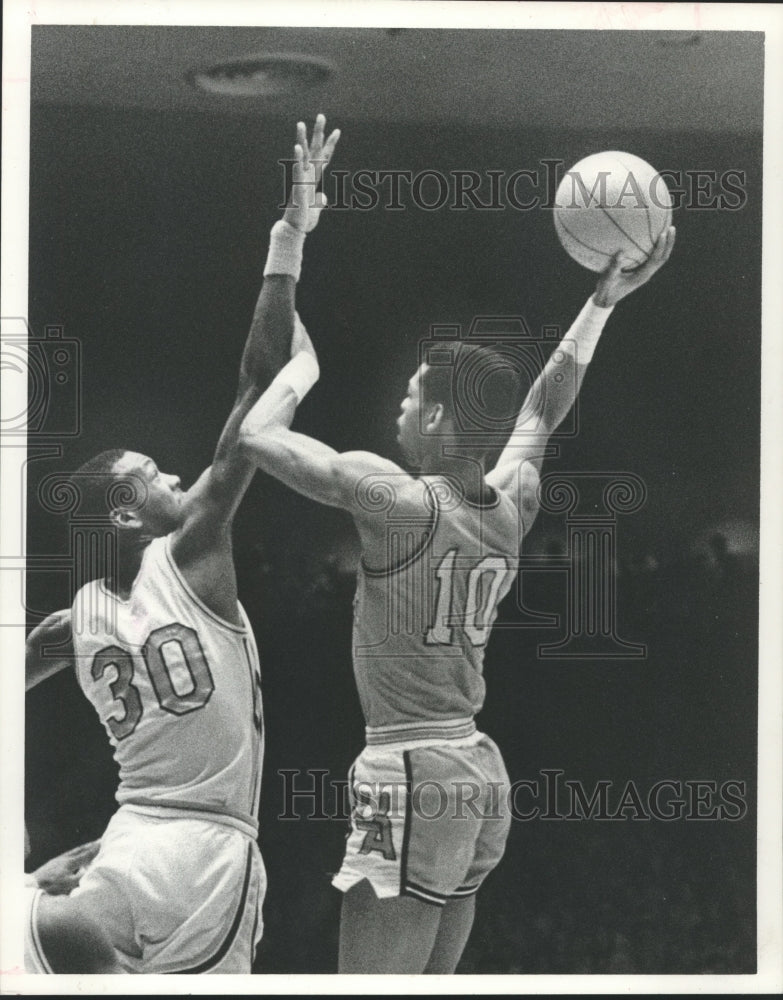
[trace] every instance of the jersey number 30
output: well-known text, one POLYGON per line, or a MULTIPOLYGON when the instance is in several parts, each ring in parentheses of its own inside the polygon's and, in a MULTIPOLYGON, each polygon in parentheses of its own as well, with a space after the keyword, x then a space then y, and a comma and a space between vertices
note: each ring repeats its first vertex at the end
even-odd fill
MULTIPOLYGON (((151 632, 141 651, 154 690, 161 708, 170 713, 180 716, 201 708, 207 703, 214 690, 214 683, 196 631, 180 622, 158 628, 151 632), (187 672, 189 679, 183 686, 181 679, 176 688, 172 674, 175 670, 179 679, 187 672)), ((102 649, 94 656, 91 671, 94 680, 99 681, 110 667, 116 668, 117 676, 109 685, 113 698, 124 706, 124 716, 109 716, 107 723, 115 739, 122 740, 134 731, 144 711, 138 688, 133 684, 134 662, 130 652, 115 644, 102 649)))

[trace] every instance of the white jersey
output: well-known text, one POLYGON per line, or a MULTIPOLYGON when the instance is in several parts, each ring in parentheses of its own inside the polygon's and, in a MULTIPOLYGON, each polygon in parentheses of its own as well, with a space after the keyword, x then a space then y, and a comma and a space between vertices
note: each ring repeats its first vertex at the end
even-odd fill
POLYGON ((96 710, 108 734, 120 770, 117 802, 183 816, 188 809, 231 824, 256 837, 263 745, 259 660, 254 638, 243 608, 241 626, 222 620, 195 595, 175 565, 169 537, 155 539, 146 550, 129 598, 124 601, 107 589, 103 581, 94 580, 77 593, 71 613, 78 682, 96 710))

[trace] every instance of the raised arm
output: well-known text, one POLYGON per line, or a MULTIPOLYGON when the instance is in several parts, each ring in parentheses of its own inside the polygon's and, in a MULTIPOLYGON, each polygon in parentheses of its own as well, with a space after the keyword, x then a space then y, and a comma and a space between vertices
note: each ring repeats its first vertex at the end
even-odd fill
POLYGON ((361 484, 374 475, 401 484, 406 480, 415 481, 396 464, 370 452, 354 451, 341 453, 316 439, 288 429, 298 401, 295 392, 285 383, 285 369, 282 375, 260 399, 243 423, 240 434, 243 450, 253 463, 295 491, 317 502, 346 510, 360 520, 368 513, 361 484))
POLYGON ((644 265, 631 272, 622 271, 619 253, 599 278, 596 289, 532 386, 519 413, 514 430, 494 469, 488 474, 487 479, 494 487, 519 494, 520 508, 535 516, 536 509, 535 491, 548 440, 573 406, 602 330, 615 304, 648 281, 667 261, 673 249, 675 234, 674 227, 670 227, 658 240, 650 257, 644 265))
POLYGON ((51 614, 34 628, 26 640, 25 657, 26 681, 26 691, 55 674, 72 665, 74 656, 72 643, 71 622, 71 609, 64 609, 51 614))
POLYGON ((295 358, 280 374, 243 422, 241 436, 243 449, 255 464, 295 491, 317 502, 348 511, 353 517, 359 533, 364 557, 373 565, 384 565, 387 557, 386 525, 390 510, 398 519, 407 513, 420 517, 425 501, 423 484, 394 463, 370 452, 358 451, 340 453, 322 442, 289 429, 299 396, 297 389, 288 383, 297 381, 295 358))
POLYGON ((289 358, 295 323, 295 292, 306 234, 314 228, 325 202, 322 195, 315 195, 315 188, 339 140, 339 130, 324 138, 325 116, 318 115, 309 144, 304 123, 298 123, 292 188, 284 216, 272 229, 269 254, 264 271, 264 280, 242 356, 236 398, 219 440, 212 464, 187 494, 185 523, 175 539, 175 553, 181 561, 190 549, 203 547, 226 536, 233 516, 255 469, 239 449, 239 429, 244 418, 289 358))

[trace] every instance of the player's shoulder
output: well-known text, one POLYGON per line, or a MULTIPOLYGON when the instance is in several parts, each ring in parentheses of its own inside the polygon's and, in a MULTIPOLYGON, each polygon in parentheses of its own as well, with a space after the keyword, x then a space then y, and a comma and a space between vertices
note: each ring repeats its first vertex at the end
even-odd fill
POLYGON ((83 620, 86 611, 94 608, 98 605, 99 599, 104 592, 109 593, 103 580, 96 577, 82 585, 74 594, 70 609, 72 621, 79 622, 83 620))
POLYGON ((394 462, 371 452, 353 451, 340 454, 340 474, 353 492, 351 508, 359 518, 374 518, 378 515, 398 514, 404 510, 421 508, 426 501, 427 487, 423 481, 415 477, 394 462))

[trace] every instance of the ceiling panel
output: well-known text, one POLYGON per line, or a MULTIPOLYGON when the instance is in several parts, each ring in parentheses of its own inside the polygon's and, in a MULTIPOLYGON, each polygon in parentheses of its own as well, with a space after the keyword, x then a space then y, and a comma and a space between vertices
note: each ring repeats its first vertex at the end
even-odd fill
POLYGON ((532 31, 233 27, 57 26, 33 27, 32 98, 39 102, 218 113, 254 116, 267 114, 301 116, 323 109, 332 119, 427 122, 493 126, 520 124, 539 127, 644 129, 755 132, 762 128, 763 35, 747 32, 532 31), (248 53, 301 53, 327 60, 333 72, 325 82, 272 97, 230 97, 202 92, 187 82, 189 72, 248 53))

